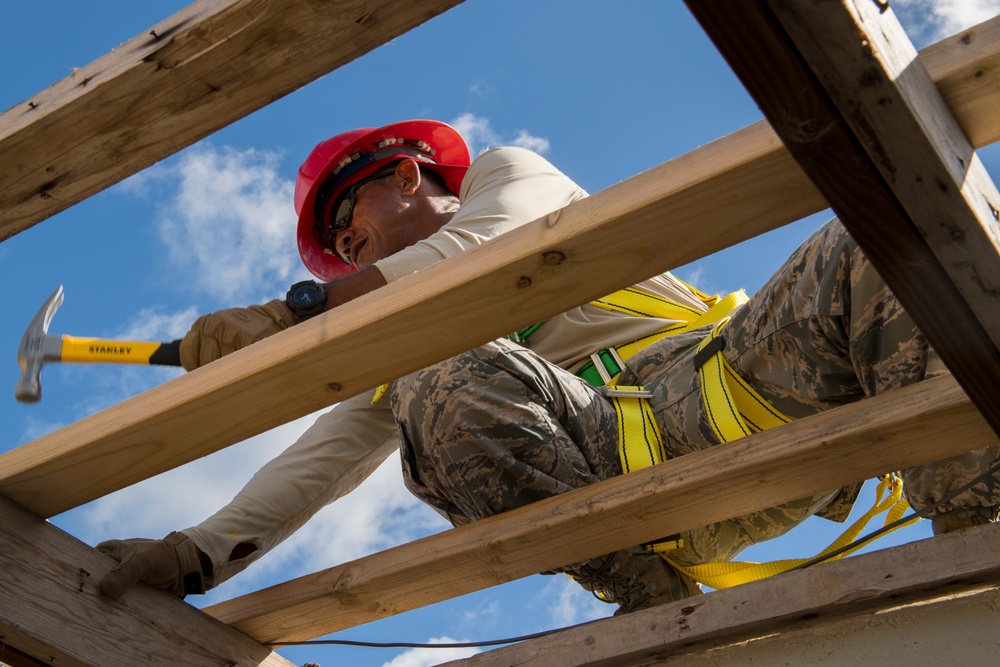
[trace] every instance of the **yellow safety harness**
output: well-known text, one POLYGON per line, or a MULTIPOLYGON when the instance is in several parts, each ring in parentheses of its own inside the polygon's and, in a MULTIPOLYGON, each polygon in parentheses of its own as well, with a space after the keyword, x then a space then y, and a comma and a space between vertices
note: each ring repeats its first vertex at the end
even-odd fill
MULTIPOLYGON (((643 387, 618 385, 617 380, 628 359, 642 349, 663 338, 713 324, 713 329, 696 350, 695 363, 700 379, 703 403, 711 426, 721 443, 729 442, 792 421, 762 397, 736 373, 724 357, 725 339, 721 334, 729 320, 729 312, 748 300, 742 290, 720 300, 688 287, 709 309, 701 312, 637 287, 629 287, 590 304, 598 307, 641 317, 654 317, 681 321, 641 339, 596 352, 578 374, 595 387, 602 387, 614 405, 618 418, 620 459, 625 473, 660 463, 666 459, 663 439, 648 401, 650 395, 643 387)), ((672 559, 670 553, 682 546, 681 540, 660 540, 645 546, 649 552, 658 554, 687 576, 716 590, 764 578, 796 567, 813 559, 793 559, 762 563, 718 562, 684 567, 672 559)), ((886 525, 900 518, 908 506, 903 498, 901 480, 894 474, 881 478, 874 506, 817 557, 824 556, 853 542, 874 516, 887 511, 886 525)), ((516 333, 516 340, 524 340, 538 328, 539 324, 516 333)), ((841 558, 855 551, 860 545, 833 558, 841 558)))

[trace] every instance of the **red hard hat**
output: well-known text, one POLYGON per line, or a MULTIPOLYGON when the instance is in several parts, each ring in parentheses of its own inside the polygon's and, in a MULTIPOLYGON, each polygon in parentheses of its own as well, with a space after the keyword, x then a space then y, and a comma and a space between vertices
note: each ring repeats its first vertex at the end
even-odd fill
POLYGON ((337 135, 318 144, 299 168, 294 197, 295 210, 298 215, 297 239, 300 256, 306 268, 319 279, 330 282, 353 272, 357 269, 343 260, 327 245, 329 212, 338 197, 346 188, 378 170, 388 160, 411 157, 423 167, 439 174, 450 191, 457 195, 470 162, 469 151, 460 134, 447 124, 429 120, 412 120, 395 123, 378 128, 362 128, 337 135))

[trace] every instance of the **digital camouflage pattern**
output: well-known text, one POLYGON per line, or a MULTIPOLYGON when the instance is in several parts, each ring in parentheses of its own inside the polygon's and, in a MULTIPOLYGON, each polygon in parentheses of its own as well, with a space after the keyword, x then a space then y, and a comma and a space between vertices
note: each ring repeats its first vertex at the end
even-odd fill
MULTIPOLYGON (((516 345, 502 339, 396 381, 391 395, 401 434, 404 475, 409 489, 458 525, 620 474, 614 413, 608 401, 580 380, 516 345)), ((927 342, 836 219, 815 233, 749 302, 737 310, 723 332, 726 358, 736 371, 780 411, 795 419, 907 385, 944 371, 927 342)), ((707 329, 660 340, 632 358, 619 384, 646 386, 671 459, 718 443, 703 410, 694 352, 707 329)), ((780 535, 831 503, 840 490, 829 492, 683 533, 683 547, 670 555, 683 565, 730 559, 751 544, 780 535)), ((927 507, 979 474, 1000 457, 1000 447, 995 446, 902 472, 907 498, 916 509, 927 507)), ((965 508, 993 516, 1000 499, 1000 476, 947 503, 938 513, 965 508)))
POLYGON ((391 394, 393 410, 399 423, 404 477, 409 489, 419 498, 439 510, 456 526, 621 474, 617 451, 617 423, 613 405, 580 379, 514 343, 501 339, 417 372, 394 382, 391 394))

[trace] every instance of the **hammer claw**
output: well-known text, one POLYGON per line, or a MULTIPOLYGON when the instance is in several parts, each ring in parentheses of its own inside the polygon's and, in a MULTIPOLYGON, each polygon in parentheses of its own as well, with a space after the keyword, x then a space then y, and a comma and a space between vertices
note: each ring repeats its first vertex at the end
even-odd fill
POLYGON ((48 336, 48 327, 55 313, 63 302, 63 287, 60 285, 41 307, 32 320, 23 336, 18 349, 17 359, 21 372, 21 377, 15 391, 15 398, 22 402, 36 402, 41 398, 40 371, 46 361, 59 358, 62 342, 57 338, 48 336))

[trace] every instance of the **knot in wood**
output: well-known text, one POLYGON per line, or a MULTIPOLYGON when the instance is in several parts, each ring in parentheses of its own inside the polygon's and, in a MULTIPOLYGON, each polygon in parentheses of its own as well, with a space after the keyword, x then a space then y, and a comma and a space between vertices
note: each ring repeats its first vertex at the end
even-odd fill
POLYGON ((542 256, 543 264, 547 266, 556 266, 562 263, 566 260, 566 256, 563 252, 556 250, 544 252, 542 256))

